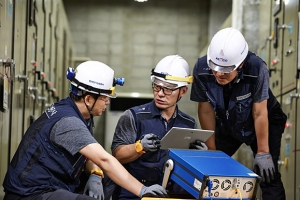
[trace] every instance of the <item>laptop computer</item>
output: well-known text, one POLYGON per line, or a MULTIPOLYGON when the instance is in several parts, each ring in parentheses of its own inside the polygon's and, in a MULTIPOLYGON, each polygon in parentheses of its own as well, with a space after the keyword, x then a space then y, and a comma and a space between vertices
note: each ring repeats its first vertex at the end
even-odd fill
POLYGON ((196 140, 200 140, 204 142, 210 137, 211 137, 214 132, 215 131, 210 130, 194 129, 186 128, 172 127, 166 135, 162 138, 160 142, 161 146, 160 148, 163 149, 175 148, 176 149, 189 149, 189 147, 190 143, 195 141, 196 140))

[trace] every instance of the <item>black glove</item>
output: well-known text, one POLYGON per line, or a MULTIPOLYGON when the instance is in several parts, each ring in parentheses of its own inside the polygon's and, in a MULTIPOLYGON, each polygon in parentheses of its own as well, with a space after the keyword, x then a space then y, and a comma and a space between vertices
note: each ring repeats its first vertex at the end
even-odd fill
POLYGON ((97 199, 104 200, 104 195, 103 191, 102 178, 100 176, 93 174, 91 174, 85 186, 84 190, 84 194, 88 196, 93 197, 97 199))
POLYGON ((205 143, 200 140, 195 140, 194 142, 190 143, 189 149, 193 149, 204 150, 208 150, 208 148, 205 143))
POLYGON ((266 182, 265 181, 269 183, 270 181, 274 179, 274 175, 275 171, 274 165, 271 154, 269 153, 266 153, 262 154, 256 154, 253 165, 253 168, 254 172, 261 176, 262 180, 262 182, 266 182))
POLYGON ((161 186, 157 184, 150 186, 149 187, 145 186, 144 185, 140 192, 140 198, 145 197, 168 197, 167 192, 164 187, 161 186))
POLYGON ((143 147, 144 151, 156 151, 160 148, 161 144, 160 146, 160 139, 159 141, 158 136, 152 133, 148 134, 144 135, 145 136, 141 139, 141 143, 143 147))

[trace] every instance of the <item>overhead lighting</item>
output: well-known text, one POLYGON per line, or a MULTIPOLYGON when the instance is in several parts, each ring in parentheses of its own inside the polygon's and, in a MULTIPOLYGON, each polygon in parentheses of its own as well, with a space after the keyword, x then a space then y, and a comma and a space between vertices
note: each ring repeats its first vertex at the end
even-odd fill
POLYGON ((146 2, 148 0, 136 0, 134 1, 141 2, 146 2))

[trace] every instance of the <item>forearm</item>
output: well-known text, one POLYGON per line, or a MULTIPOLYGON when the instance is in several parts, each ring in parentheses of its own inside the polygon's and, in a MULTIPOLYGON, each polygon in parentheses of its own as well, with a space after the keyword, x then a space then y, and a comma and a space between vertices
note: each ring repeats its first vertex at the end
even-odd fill
POLYGON ((117 184, 122 187, 136 195, 139 196, 141 190, 143 186, 143 184, 141 183, 128 173, 128 171, 119 163, 117 159, 104 150, 102 146, 101 145, 97 143, 93 143, 88 145, 80 150, 79 152, 85 156, 102 169, 109 178, 117 184))
MULTIPOLYGON (((215 130, 215 122, 214 115, 212 116, 206 116, 202 115, 200 116, 199 114, 199 121, 202 129, 207 130, 215 130), (207 120, 210 119, 212 120, 207 120)), ((214 134, 205 142, 209 150, 216 150, 215 139, 215 134, 214 134)))
POLYGON ((99 168, 100 170, 100 167, 98 166, 89 159, 88 159, 85 165, 85 173, 88 175, 90 175, 90 172, 94 169, 99 168))
POLYGON ((258 154, 262 153, 266 153, 269 152, 268 137, 269 133, 268 126, 268 115, 267 104, 267 100, 265 100, 263 101, 258 103, 254 103, 253 106, 252 113, 254 121, 254 124, 257 141, 257 145, 258 147, 257 152, 258 154))
POLYGON ((120 163, 125 164, 133 161, 140 157, 143 154, 137 153, 137 152, 135 148, 135 144, 131 144, 127 145, 121 145, 116 148, 113 152, 113 155, 120 163))
MULTIPOLYGON (((215 130, 215 116, 214 111, 211 105, 207 102, 200 102, 198 106, 198 116, 200 124, 202 129, 207 130, 215 130)), ((205 142, 209 150, 214 150, 216 149, 215 142, 215 134, 214 134, 205 142)))
POLYGON ((137 196, 139 196, 141 190, 143 186, 143 184, 139 182, 139 181, 129 174, 127 170, 126 170, 115 158, 110 160, 106 163, 103 163, 103 169, 105 172, 110 178, 110 179, 120 186, 131 192, 137 196))
POLYGON ((259 116, 255 119, 254 126, 255 124, 255 129, 257 141, 257 152, 258 154, 263 153, 269 152, 268 137, 269 133, 268 126, 268 118, 264 116, 259 116))

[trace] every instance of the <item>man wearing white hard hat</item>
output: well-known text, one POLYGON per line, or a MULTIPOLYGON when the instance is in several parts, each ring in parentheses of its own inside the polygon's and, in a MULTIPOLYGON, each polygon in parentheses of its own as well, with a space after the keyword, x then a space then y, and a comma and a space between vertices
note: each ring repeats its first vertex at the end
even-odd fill
MULTIPOLYGON (((120 118, 117 124, 115 131, 111 148, 113 154, 133 176, 146 185, 157 184, 162 184, 163 174, 163 166, 165 162, 165 158, 167 151, 160 149, 160 139, 173 127, 196 128, 195 120, 191 117, 179 110, 177 103, 181 98, 185 96, 188 90, 188 84, 192 83, 193 78, 190 74, 190 69, 188 64, 180 55, 170 55, 165 57, 157 64, 150 77, 152 84, 154 99, 149 103, 131 108, 125 111, 120 118)), ((117 187, 113 195, 113 199, 124 200, 130 199, 133 200, 139 200, 131 192, 123 188, 117 187)), ((189 195, 184 190, 174 183, 170 182, 167 187, 170 197, 177 197, 183 195, 189 195)), ((194 144, 193 147, 206 148, 205 145, 202 147, 200 141, 199 144, 194 144)))
POLYGON ((223 151, 231 156, 234 154, 243 143, 250 146, 252 150, 254 158, 253 169, 257 174, 261 176, 261 185, 263 199, 285 199, 285 192, 278 169, 277 162, 279 158, 282 133, 283 133, 287 117, 283 112, 280 105, 277 101, 269 87, 269 73, 265 62, 253 53, 248 50, 248 45, 242 34, 237 29, 229 27, 221 30, 214 35, 211 41, 206 55, 198 59, 195 65, 193 73, 194 79, 190 99, 194 101, 198 102, 198 113, 200 124, 203 129, 214 130, 215 134, 206 143, 209 149, 215 149, 223 151))
POLYGON ((123 85, 125 79, 119 78, 114 78, 114 72, 110 67, 103 63, 96 61, 87 61, 80 64, 76 69, 70 68, 67 71, 67 77, 71 82, 69 97, 63 99, 50 106, 29 128, 26 132, 10 164, 3 183, 5 194, 4 200, 13 200, 17 199, 24 200, 81 200, 104 199, 102 183, 102 177, 107 176, 117 184, 125 188, 141 199, 144 196, 151 196, 164 197, 166 193, 165 189, 160 185, 145 186, 129 174, 115 158, 103 149, 93 136, 93 116, 100 116, 105 111, 106 107, 110 102, 110 98, 116 98, 115 88, 116 84, 123 85), (83 174, 83 170, 87 173, 88 179, 86 184, 81 182, 81 178, 83 174))

